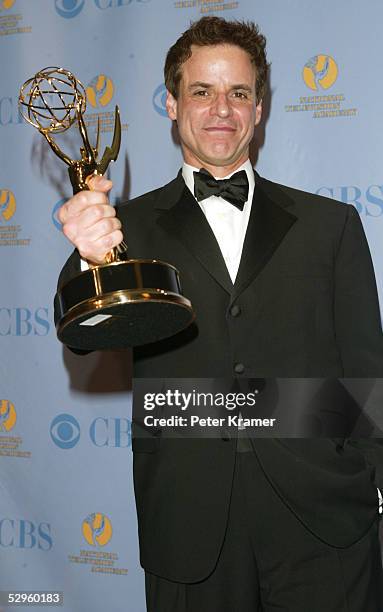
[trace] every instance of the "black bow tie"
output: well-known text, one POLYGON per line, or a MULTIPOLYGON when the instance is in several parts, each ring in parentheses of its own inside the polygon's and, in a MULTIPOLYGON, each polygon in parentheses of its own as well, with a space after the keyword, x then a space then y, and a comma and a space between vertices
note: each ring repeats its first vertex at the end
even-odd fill
POLYGON ((245 203, 248 198, 248 193, 249 185, 247 175, 245 170, 233 174, 230 178, 221 180, 215 179, 204 167, 198 172, 194 170, 194 194, 197 200, 201 201, 211 196, 220 196, 242 211, 245 203))

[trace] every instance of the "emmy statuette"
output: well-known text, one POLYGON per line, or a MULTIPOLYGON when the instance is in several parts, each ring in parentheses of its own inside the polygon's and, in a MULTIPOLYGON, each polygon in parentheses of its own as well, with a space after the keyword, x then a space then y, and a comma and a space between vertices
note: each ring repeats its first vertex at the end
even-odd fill
MULTIPOLYGON (((107 255, 104 264, 93 266, 69 280, 57 291, 56 304, 59 314, 57 325, 57 335, 60 341, 74 349, 91 350, 125 348, 155 342, 173 335, 187 327, 195 319, 190 301, 181 294, 178 270, 170 264, 157 260, 128 259, 127 246, 123 241, 107 255)), ((66 163, 74 194, 82 190, 88 190, 87 179, 93 175, 105 173, 110 162, 117 159, 121 138, 121 127, 118 107, 115 108, 114 134, 111 146, 107 147, 99 160, 100 128, 98 123, 96 147, 90 145, 83 115, 86 109, 86 93, 83 85, 70 71, 56 67, 49 67, 40 71, 24 83, 20 90, 19 103, 23 117, 43 135, 56 155, 66 163), (80 149, 81 159, 72 159, 59 148, 52 135, 68 130, 77 121, 83 145, 80 149)))

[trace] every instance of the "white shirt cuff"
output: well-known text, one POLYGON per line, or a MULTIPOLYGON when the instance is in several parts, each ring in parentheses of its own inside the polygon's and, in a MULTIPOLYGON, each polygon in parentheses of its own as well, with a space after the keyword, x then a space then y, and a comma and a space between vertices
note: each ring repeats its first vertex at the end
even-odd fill
POLYGON ((89 269, 89 265, 87 261, 81 258, 80 262, 81 266, 81 271, 84 271, 89 269))

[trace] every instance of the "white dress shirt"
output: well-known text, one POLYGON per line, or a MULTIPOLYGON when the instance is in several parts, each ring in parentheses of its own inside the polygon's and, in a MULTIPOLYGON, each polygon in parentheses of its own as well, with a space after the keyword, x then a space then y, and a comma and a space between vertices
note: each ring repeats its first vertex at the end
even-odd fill
MULTIPOLYGON (((229 178, 233 174, 245 169, 249 183, 249 191, 247 200, 242 211, 237 208, 221 197, 217 196, 211 196, 198 203, 203 212, 212 230, 217 241, 232 281, 234 283, 239 267, 245 236, 250 214, 255 184, 254 173, 250 160, 248 160, 233 172, 224 177, 213 177, 219 180, 229 178)), ((187 186, 194 197, 194 171, 200 170, 188 164, 184 163, 182 169, 182 175, 187 186)))
MULTIPOLYGON (((211 196, 199 202, 199 205, 203 212, 214 234, 217 241, 233 284, 234 284, 239 268, 245 236, 250 215, 255 185, 254 172, 249 159, 233 172, 223 177, 213 177, 218 180, 222 180, 228 178, 233 174, 242 170, 246 171, 249 184, 248 200, 245 203, 242 211, 220 196, 211 196)), ((184 163, 182 169, 182 174, 185 182, 194 197, 194 172, 200 169, 184 163)), ((238 430, 242 431, 246 429, 245 426, 238 423, 238 430)), ((241 417, 241 411, 238 416, 241 417)))
MULTIPOLYGON (((255 185, 254 172, 249 159, 233 172, 224 177, 213 177, 218 179, 229 178, 233 174, 242 170, 246 171, 249 184, 248 198, 242 211, 219 196, 211 196, 198 203, 205 216, 216 238, 231 279, 234 284, 239 267, 245 236, 250 214, 255 185)), ((182 175, 187 186, 194 197, 194 177, 193 172, 201 170, 188 164, 184 163, 182 169, 182 175)), ((81 271, 89 269, 89 266, 86 260, 81 259, 81 271)))

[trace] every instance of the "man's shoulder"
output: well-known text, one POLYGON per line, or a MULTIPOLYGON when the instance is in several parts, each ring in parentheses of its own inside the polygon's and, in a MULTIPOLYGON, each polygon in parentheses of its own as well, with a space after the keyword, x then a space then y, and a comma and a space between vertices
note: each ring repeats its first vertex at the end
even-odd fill
POLYGON ((318 216, 327 215, 336 216, 343 220, 349 213, 356 212, 352 206, 325 196, 315 193, 309 192, 269 180, 258 175, 259 185, 270 198, 284 207, 288 206, 293 213, 300 215, 311 215, 318 216))
POLYGON ((154 209, 163 202, 169 205, 169 198, 172 199, 182 192, 184 186, 184 182, 181 175, 179 173, 176 178, 169 182, 159 187, 122 203, 118 206, 120 212, 132 214, 138 213, 144 214, 150 210, 154 209))
POLYGON ((178 182, 178 178, 176 178, 171 181, 165 184, 154 189, 144 193, 129 200, 129 205, 134 206, 141 205, 147 203, 154 203, 157 201, 164 191, 171 190, 173 186, 175 187, 178 182))

